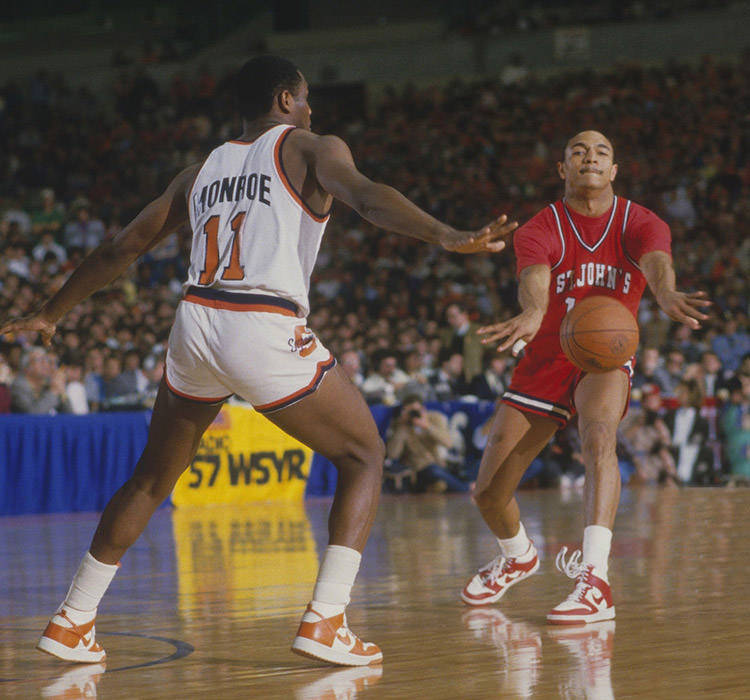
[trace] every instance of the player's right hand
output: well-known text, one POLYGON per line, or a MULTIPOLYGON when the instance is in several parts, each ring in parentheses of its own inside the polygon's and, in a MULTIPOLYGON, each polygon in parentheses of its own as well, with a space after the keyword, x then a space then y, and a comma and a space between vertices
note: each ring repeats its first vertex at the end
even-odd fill
POLYGON ((0 326, 0 335, 12 337, 17 334, 27 332, 34 332, 38 333, 44 345, 49 346, 52 338, 56 330, 56 324, 49 321, 38 314, 14 320, 6 323, 0 326))
POLYGON ((506 243, 503 239, 518 227, 518 223, 514 221, 509 221, 507 215, 504 214, 497 219, 477 231, 463 231, 457 232, 459 236, 455 241, 442 243, 444 248, 453 252, 465 253, 488 252, 492 253, 501 251, 506 247, 506 243))
POLYGON ((481 343, 488 344, 501 341, 497 348, 497 352, 503 352, 511 347, 514 356, 518 355, 525 346, 534 338, 540 327, 543 315, 532 311, 526 311, 508 320, 497 324, 480 327, 476 333, 482 336, 481 343))

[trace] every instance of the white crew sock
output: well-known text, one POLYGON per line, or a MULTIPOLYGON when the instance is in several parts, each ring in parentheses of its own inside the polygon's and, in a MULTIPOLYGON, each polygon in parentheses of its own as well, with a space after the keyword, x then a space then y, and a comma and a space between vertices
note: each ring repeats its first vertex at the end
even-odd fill
POLYGON ((524 559, 523 555, 528 554, 531 542, 528 537, 522 522, 519 522, 519 529, 516 535, 508 539, 502 539, 498 538, 498 542, 502 553, 504 557, 509 558, 524 559))
POLYGON ((119 564, 110 565, 99 562, 88 551, 84 556, 74 577, 62 606, 68 610, 68 615, 76 624, 80 624, 91 619, 91 613, 95 612, 102 598, 119 568, 119 564), (83 616, 75 614, 78 612, 86 612, 83 616))
POLYGON ((584 528, 583 542, 582 561, 585 564, 593 564, 598 574, 606 580, 608 580, 608 561, 610 552, 612 537, 612 531, 608 528, 598 525, 591 525, 584 528))
POLYGON ((323 557, 313 593, 312 602, 313 609, 325 618, 332 617, 343 612, 350 599, 350 592, 359 569, 361 558, 361 553, 351 548, 337 545, 329 545, 323 557))

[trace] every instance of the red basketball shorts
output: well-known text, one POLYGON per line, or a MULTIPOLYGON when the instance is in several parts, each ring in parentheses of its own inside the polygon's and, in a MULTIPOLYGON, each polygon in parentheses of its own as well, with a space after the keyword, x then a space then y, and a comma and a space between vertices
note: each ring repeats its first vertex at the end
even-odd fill
MULTIPOLYGON (((519 410, 551 418, 563 426, 575 415, 574 394, 579 381, 586 373, 575 366, 561 353, 552 357, 533 351, 532 346, 527 346, 513 373, 509 389, 500 397, 503 402, 519 410)), ((620 368, 632 381, 633 361, 631 360, 620 368)))

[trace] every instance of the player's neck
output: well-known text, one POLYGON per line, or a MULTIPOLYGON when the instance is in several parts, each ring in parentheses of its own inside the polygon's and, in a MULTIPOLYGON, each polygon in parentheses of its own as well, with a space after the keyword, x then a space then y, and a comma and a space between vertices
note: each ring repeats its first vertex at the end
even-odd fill
POLYGON ((583 215, 591 217, 597 217, 603 215, 611 209, 614 199, 614 194, 611 188, 599 191, 581 190, 566 192, 564 199, 566 205, 572 210, 583 215))
POLYGON ((266 117, 245 123, 242 135, 236 140, 247 141, 253 141, 270 129, 284 123, 283 121, 273 117, 266 117))

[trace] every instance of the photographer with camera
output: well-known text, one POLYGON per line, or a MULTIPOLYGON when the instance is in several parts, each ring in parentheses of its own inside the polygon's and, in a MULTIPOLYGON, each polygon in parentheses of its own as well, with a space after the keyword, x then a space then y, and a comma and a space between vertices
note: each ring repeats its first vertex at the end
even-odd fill
POLYGON ((453 444, 453 436, 446 416, 440 412, 426 409, 420 395, 411 394, 404 397, 400 407, 394 415, 387 439, 387 455, 386 472, 397 474, 409 473, 413 475, 412 481, 416 492, 465 492, 469 490, 469 484, 458 477, 447 468, 447 459, 449 451, 453 444))

